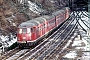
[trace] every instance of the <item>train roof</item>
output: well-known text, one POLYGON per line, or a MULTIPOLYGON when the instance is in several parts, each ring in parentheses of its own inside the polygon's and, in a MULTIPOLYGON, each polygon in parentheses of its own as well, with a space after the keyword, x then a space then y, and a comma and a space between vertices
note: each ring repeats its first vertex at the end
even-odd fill
POLYGON ((63 12, 66 12, 64 11, 70 8, 66 7, 56 12, 52 13, 52 15, 51 16, 47 15, 44 15, 40 17, 30 20, 26 22, 21 23, 18 27, 20 28, 25 27, 30 27, 37 26, 42 23, 47 21, 48 19, 49 21, 52 17, 53 19, 55 15, 56 16, 63 12))
POLYGON ((54 15, 48 16, 50 15, 44 15, 46 16, 42 16, 47 20, 51 20, 49 19, 56 17, 54 15))
POLYGON ((47 22, 45 21, 49 20, 55 16, 44 15, 44 16, 39 17, 28 21, 26 22, 21 23, 19 26, 19 28, 26 27, 30 27, 37 26, 42 23, 47 22))
POLYGON ((44 15, 44 16, 39 17, 35 19, 37 21, 41 23, 46 22, 48 20, 49 20, 55 16, 44 15))
POLYGON ((37 25, 41 23, 34 19, 31 20, 27 21, 27 23, 31 23, 35 24, 36 27, 37 25))
POLYGON ((39 21, 37 22, 42 23, 46 21, 46 19, 41 16, 42 17, 35 18, 35 21, 39 21))
POLYGON ((37 26, 33 23, 29 23, 26 22, 22 23, 17 27, 20 28, 24 28, 22 27, 26 28, 24 27, 30 27, 37 26))

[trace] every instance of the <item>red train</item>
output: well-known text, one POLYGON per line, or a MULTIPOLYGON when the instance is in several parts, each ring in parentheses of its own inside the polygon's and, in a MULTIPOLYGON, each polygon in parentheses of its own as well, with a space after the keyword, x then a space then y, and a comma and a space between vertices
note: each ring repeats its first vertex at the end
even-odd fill
POLYGON ((34 44, 32 43, 35 43, 38 39, 46 34, 53 29, 59 25, 69 17, 70 12, 70 8, 68 7, 66 7, 56 12, 52 13, 52 15, 45 15, 31 20, 26 22, 21 23, 18 27, 17 39, 17 43, 21 45, 21 46, 25 44, 29 45, 29 46, 34 44))

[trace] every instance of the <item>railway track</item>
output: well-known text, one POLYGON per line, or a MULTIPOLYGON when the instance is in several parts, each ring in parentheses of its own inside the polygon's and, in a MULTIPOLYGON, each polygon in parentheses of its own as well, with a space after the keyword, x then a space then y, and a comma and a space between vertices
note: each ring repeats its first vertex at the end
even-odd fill
POLYGON ((51 59, 55 59, 59 58, 59 56, 69 45, 74 38, 75 38, 76 34, 74 34, 75 30, 77 26, 77 22, 78 21, 74 20, 74 18, 70 17, 61 27, 50 36, 41 43, 34 48, 26 49, 20 50, 22 49, 14 49, 11 51, 9 51, 9 52, 2 55, 2 60, 26 60, 24 59, 29 60, 36 60, 51 59), (66 44, 69 40, 70 43, 68 45, 66 44), (72 36, 74 35, 74 37, 73 38, 69 38, 72 36), (58 58, 53 58, 56 57, 58 58))
POLYGON ((21 50, 17 48, 19 47, 16 47, 16 48, 7 52, 2 53, 1 56, 2 54, 2 59, 5 59, 11 56, 21 50))
MULTIPOLYGON (((45 46, 34 52, 34 54, 32 54, 31 56, 29 55, 29 57, 25 58, 26 60, 42 60, 45 59, 47 56, 50 56, 50 53, 52 53, 53 51, 56 50, 58 47, 62 46, 67 41, 66 37, 69 35, 71 32, 70 32, 71 30, 75 31, 73 30, 75 28, 76 25, 73 26, 73 27, 70 26, 72 22, 71 23, 69 22, 70 24, 67 25, 67 26, 64 25, 65 27, 62 27, 62 29, 60 29, 57 31, 57 34, 52 37, 51 37, 51 39, 49 39, 49 42, 47 42, 47 44, 44 45, 45 46), (72 28, 72 29, 69 28, 72 28), (70 29, 70 31, 69 30, 70 29), (69 32, 68 31, 69 31, 69 32)), ((76 23, 75 23, 76 24, 76 23)), ((63 49, 64 50, 64 49, 63 49)), ((62 50, 61 51, 62 51, 62 50)))
POLYGON ((15 60, 26 53, 33 48, 34 47, 32 47, 28 49, 19 49, 17 46, 16 48, 7 52, 3 54, 2 55, 2 60, 15 60))

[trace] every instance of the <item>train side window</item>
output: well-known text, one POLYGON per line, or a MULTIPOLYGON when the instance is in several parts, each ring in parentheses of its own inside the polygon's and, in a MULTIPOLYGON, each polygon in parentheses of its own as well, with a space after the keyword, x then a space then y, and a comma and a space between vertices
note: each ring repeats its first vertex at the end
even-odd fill
POLYGON ((31 28, 31 32, 35 32, 35 28, 33 28, 35 27, 31 28))
POLYGON ((53 21, 50 21, 49 23, 51 26, 54 22, 54 19, 53 21))

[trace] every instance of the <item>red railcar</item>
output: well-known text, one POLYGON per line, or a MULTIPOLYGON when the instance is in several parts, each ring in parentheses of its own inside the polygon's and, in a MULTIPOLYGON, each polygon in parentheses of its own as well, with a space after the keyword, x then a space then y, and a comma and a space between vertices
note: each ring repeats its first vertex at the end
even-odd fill
POLYGON ((35 42, 41 37, 43 36, 50 31, 59 25, 68 18, 70 13, 70 9, 67 7, 65 8, 64 8, 56 12, 52 13, 52 15, 45 15, 31 20, 23 23, 18 26, 18 31, 17 36, 18 40, 17 38, 17 43, 22 44, 30 44, 30 45, 35 42))

